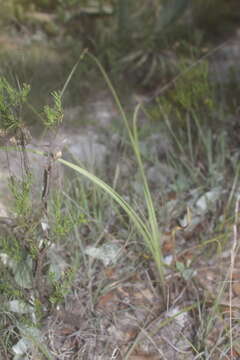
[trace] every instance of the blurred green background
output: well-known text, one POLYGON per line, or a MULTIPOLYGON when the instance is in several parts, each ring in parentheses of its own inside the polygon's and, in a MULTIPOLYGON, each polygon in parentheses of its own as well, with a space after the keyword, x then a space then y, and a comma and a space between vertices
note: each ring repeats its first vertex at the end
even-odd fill
MULTIPOLYGON (((219 44, 232 36, 238 29, 240 17, 240 4, 238 0, 130 0, 37 0, 33 1, 25 0, 0 0, 1 11, 0 18, 0 72, 10 79, 31 83, 32 89, 32 104, 37 108, 46 101, 45 96, 52 90, 61 88, 80 54, 86 48, 96 56, 104 66, 113 82, 122 93, 127 89, 136 89, 140 92, 149 94, 154 93, 155 89, 162 86, 179 72, 179 59, 198 59, 219 44)), ((65 103, 73 105, 79 103, 79 99, 88 96, 102 86, 103 81, 97 71, 96 67, 89 59, 85 59, 80 65, 65 96, 65 103)))

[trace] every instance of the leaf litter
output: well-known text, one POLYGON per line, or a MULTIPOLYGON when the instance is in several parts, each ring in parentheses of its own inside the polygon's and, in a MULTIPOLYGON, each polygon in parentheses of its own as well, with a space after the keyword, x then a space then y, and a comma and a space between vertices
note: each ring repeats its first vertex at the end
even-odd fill
MULTIPOLYGON (((229 310, 231 306, 234 326, 231 330, 234 341, 234 353, 239 351, 236 340, 240 337, 239 330, 235 323, 239 317, 239 269, 234 266, 231 305, 229 301, 229 279, 225 276, 231 262, 230 252, 215 253, 219 244, 225 249, 224 243, 231 243, 232 235, 232 223, 221 226, 221 221, 208 215, 214 213, 222 213, 219 204, 226 191, 219 186, 205 192, 197 189, 185 194, 175 194, 169 189, 169 200, 164 205, 164 211, 171 216, 171 223, 162 223, 164 261, 166 265, 166 279, 169 297, 167 307, 156 283, 157 276, 154 264, 144 249, 140 246, 141 257, 135 248, 135 244, 124 244, 124 240, 119 239, 113 221, 113 233, 105 234, 106 239, 115 240, 95 245, 90 244, 85 249, 89 264, 95 264, 90 272, 90 278, 86 276, 85 264, 80 265, 75 281, 72 285, 73 291, 66 296, 64 303, 59 305, 57 310, 46 319, 43 332, 55 359, 72 359, 101 360, 109 359, 126 360, 165 359, 192 360, 200 355, 200 350, 204 345, 208 359, 219 360, 219 351, 228 354, 230 350, 226 344, 229 331, 229 310), (220 228, 216 234, 215 228, 220 228), (214 236, 220 238, 214 240, 214 236)), ((240 263, 237 257, 235 264, 240 263)))
MULTIPOLYGON (((223 210, 218 204, 227 191, 220 187, 215 187, 207 191, 194 189, 184 194, 178 194, 169 189, 169 199, 164 205, 164 210, 172 220, 161 222, 164 259, 166 266, 166 281, 169 296, 167 306, 157 284, 157 276, 153 262, 142 246, 121 239, 114 223, 106 237, 106 243, 94 245, 89 241, 84 252, 88 259, 87 264, 94 264, 87 274, 86 264, 80 263, 72 289, 64 299, 45 320, 45 324, 41 331, 41 336, 48 345, 54 360, 69 359, 103 360, 108 359, 152 360, 167 359, 192 360, 200 355, 200 349, 205 347, 208 359, 219 360, 219 352, 229 354, 229 349, 226 340, 231 329, 234 342, 233 350, 236 354, 240 353, 237 341, 240 335, 237 323, 240 313, 239 291, 240 270, 238 266, 240 258, 237 252, 231 280, 227 274, 231 261, 230 251, 217 253, 219 243, 224 251, 224 243, 231 244, 233 234, 232 223, 209 215, 214 213, 222 216, 223 210), (229 281, 233 281, 231 299, 229 295, 229 281), (234 326, 229 329, 230 310, 234 326), (208 317, 204 324, 203 317, 208 317), (109 237, 115 241, 109 242, 109 237)), ((63 254, 54 253, 49 255, 52 272, 59 274, 65 269, 67 263, 63 254)), ((31 345, 23 337, 16 348, 16 355, 23 355, 31 345)), ((12 299, 11 310, 22 314, 30 309, 12 299)), ((28 290, 28 278, 27 274, 21 277, 21 285, 28 290)), ((14 270, 15 263, 7 263, 14 270)), ((5 254, 0 255, 7 262, 5 254)))

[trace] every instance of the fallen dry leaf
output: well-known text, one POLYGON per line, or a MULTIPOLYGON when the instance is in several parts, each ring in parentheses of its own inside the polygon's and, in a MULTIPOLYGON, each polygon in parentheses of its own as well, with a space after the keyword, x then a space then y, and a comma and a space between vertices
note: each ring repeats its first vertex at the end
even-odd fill
POLYGON ((112 267, 107 267, 106 269, 105 267, 104 273, 107 278, 111 279, 116 277, 116 269, 112 267))
POLYGON ((234 346, 234 350, 237 356, 240 356, 240 345, 239 344, 235 344, 234 346))
POLYGON ((114 308, 117 304, 118 303, 118 299, 117 295, 115 291, 111 291, 105 295, 100 296, 99 299, 97 306, 97 308, 102 308, 109 307, 107 308, 114 306, 114 308))
POLYGON ((134 298, 140 300, 145 301, 143 300, 153 301, 153 297, 154 297, 152 292, 147 288, 133 293, 134 297, 134 298))
POLYGON ((240 282, 236 282, 234 283, 233 283, 232 287, 233 291, 236 296, 240 296, 240 282))
POLYGON ((232 276, 232 280, 233 282, 232 287, 233 291, 236 296, 240 296, 240 272, 238 268, 237 270, 235 270, 232 276))
POLYGON ((135 339, 138 333, 138 329, 135 327, 121 327, 121 326, 114 331, 116 331, 115 334, 117 333, 117 338, 118 336, 119 341, 121 341, 121 343, 127 344, 135 339))
POLYGON ((126 333, 128 341, 132 341, 137 335, 138 333, 138 329, 136 328, 130 328, 126 333))
POLYGON ((170 231, 166 231, 162 234, 161 241, 163 245, 163 250, 164 254, 171 252, 173 248, 173 239, 172 232, 170 231))
POLYGON ((158 360, 160 359, 159 356, 151 354, 147 355, 148 354, 139 354, 137 355, 133 355, 129 357, 129 360, 158 360))
POLYGON ((64 327, 58 332, 63 336, 67 336, 71 334, 76 330, 75 327, 69 327, 71 326, 67 327, 68 326, 64 327))

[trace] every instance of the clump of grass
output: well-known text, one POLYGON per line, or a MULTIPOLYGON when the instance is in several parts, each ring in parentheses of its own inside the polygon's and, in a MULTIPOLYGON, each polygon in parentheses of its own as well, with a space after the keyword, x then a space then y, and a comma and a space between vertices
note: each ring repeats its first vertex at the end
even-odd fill
POLYGON ((216 107, 214 87, 209 78, 209 66, 207 61, 203 60, 196 66, 191 67, 189 60, 183 59, 178 66, 179 70, 179 76, 169 90, 165 92, 164 96, 158 97, 157 102, 158 106, 161 106, 163 113, 169 118, 171 118, 171 122, 175 128, 176 134, 180 131, 187 133, 188 119, 193 128, 196 124, 194 122, 194 116, 198 115, 198 120, 202 126, 209 126, 212 113, 216 107))
POLYGON ((97 177, 79 166, 62 159, 57 160, 76 171, 93 182, 107 193, 110 197, 116 201, 127 214, 129 218, 133 223, 143 239, 154 260, 159 276, 160 283, 163 294, 165 295, 164 265, 161 247, 161 234, 157 220, 154 206, 147 179, 145 174, 139 146, 137 126, 137 120, 140 106, 137 106, 133 115, 133 128, 131 129, 126 115, 115 90, 102 66, 94 56, 90 55, 90 56, 97 64, 109 87, 118 107, 128 133, 140 172, 144 193, 144 197, 147 210, 147 214, 146 218, 136 212, 131 205, 126 202, 123 197, 107 184, 97 177))
POLYGON ((209 67, 207 61, 205 59, 197 62, 197 66, 191 66, 187 67, 187 62, 181 62, 178 69, 182 69, 176 79, 166 91, 167 92, 156 98, 156 103, 144 111, 155 121, 162 121, 162 126, 172 139, 175 146, 176 152, 168 153, 168 159, 173 166, 180 177, 188 179, 186 186, 197 185, 201 185, 204 181, 206 189, 220 184, 224 180, 224 175, 230 168, 228 161, 230 157, 227 134, 223 127, 223 123, 224 113, 223 109, 218 109, 216 98, 217 98, 216 86, 209 80, 209 67), (196 168, 197 162, 202 165, 196 168), (216 130, 216 121, 218 125, 216 130))

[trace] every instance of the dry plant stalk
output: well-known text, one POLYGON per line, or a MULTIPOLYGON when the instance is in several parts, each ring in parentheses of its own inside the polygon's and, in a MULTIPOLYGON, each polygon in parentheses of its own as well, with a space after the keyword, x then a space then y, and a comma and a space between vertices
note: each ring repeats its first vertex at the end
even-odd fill
POLYGON ((230 355, 230 359, 234 359, 233 338, 232 316, 232 306, 233 290, 232 286, 233 280, 233 275, 235 263, 235 260, 237 252, 237 248, 238 230, 238 219, 239 211, 240 195, 238 195, 235 206, 235 219, 233 227, 233 241, 231 251, 231 259, 229 273, 230 271, 229 278, 230 276, 229 287, 229 325, 230 355))

